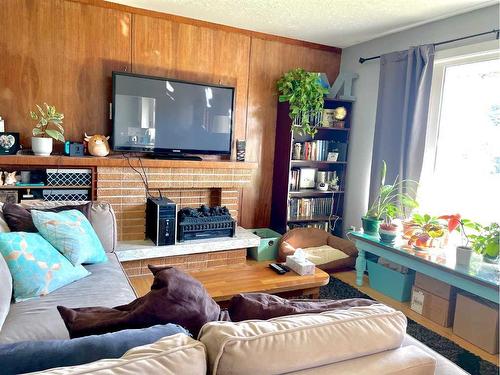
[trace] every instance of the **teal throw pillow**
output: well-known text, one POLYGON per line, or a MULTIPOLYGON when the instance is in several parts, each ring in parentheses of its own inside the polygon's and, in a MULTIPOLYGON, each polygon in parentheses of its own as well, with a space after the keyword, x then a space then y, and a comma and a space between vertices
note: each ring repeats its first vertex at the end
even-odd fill
POLYGON ((70 210, 56 213, 36 210, 32 210, 32 216, 34 224, 42 236, 69 260, 73 265, 99 263, 107 261, 107 257, 104 249, 98 237, 89 221, 80 211, 74 210, 70 210))
POLYGON ((75 267, 48 242, 39 233, 15 232, 9 233, 0 233, 0 253, 6 261, 13 279, 13 288, 15 301, 18 302, 35 297, 45 295, 55 290, 91 274, 81 265, 75 267))

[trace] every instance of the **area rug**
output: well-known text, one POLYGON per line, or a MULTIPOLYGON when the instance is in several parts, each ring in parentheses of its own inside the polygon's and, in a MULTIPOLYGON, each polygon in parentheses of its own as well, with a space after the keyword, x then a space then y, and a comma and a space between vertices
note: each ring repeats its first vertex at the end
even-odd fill
MULTIPOLYGON (((455 363, 466 371, 473 375, 499 375, 499 368, 490 362, 486 361, 464 349, 448 339, 437 334, 408 318, 407 333, 451 361, 455 363)), ((343 282, 331 276, 329 284, 320 289, 320 298, 333 299, 360 298, 371 298, 358 290, 343 282)))

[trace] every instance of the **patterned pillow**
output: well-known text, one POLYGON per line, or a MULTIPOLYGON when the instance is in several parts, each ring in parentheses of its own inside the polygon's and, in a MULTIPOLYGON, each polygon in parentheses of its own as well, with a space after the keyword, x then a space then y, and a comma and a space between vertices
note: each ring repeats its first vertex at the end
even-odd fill
POLYGON ((86 217, 80 211, 74 210, 70 210, 57 213, 36 210, 32 210, 33 221, 40 234, 58 250, 74 265, 98 263, 107 261, 105 251, 92 226, 86 217))
POLYGON ((13 279, 13 283, 14 297, 16 302, 47 294, 74 281, 78 280, 90 274, 84 267, 80 265, 75 267, 38 233, 16 232, 0 233, 0 253, 6 261, 13 279))

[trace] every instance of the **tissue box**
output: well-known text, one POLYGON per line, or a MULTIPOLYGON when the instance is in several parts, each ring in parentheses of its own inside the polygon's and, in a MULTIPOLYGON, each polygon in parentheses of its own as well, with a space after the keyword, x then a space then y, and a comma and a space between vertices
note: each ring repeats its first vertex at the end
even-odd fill
POLYGON ((285 265, 298 274, 302 276, 307 275, 313 275, 315 271, 315 265, 305 257, 294 254, 287 256, 285 265))

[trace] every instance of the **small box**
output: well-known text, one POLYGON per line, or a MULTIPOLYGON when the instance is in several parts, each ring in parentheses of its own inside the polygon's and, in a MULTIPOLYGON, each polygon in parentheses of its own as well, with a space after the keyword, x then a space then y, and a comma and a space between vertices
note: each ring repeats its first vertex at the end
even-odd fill
POLYGON ((497 354, 499 351, 499 306, 492 302, 481 299, 475 296, 458 293, 456 300, 456 305, 453 329, 453 333, 486 351, 492 354, 497 354))
POLYGON ((434 322, 444 327, 449 327, 452 325, 453 321, 455 302, 454 298, 448 300, 435 295, 415 285, 414 285, 412 289, 411 303, 410 305, 411 309, 434 322))
POLYGON ((415 285, 416 286, 434 295, 442 298, 447 300, 454 299, 456 294, 456 289, 452 286, 443 282, 430 277, 424 274, 416 272, 415 285))
POLYGON ((384 266, 374 261, 367 259, 367 266, 368 270, 370 287, 398 301, 404 302, 410 300, 411 294, 411 290, 415 276, 415 271, 410 270, 406 273, 402 273, 384 266))
POLYGON ((294 255, 287 256, 286 261, 286 266, 298 274, 302 276, 307 275, 313 275, 315 272, 315 264, 310 261, 302 256, 298 254, 299 248, 294 255))
POLYGON ((248 255, 252 258, 258 261, 271 260, 275 260, 278 256, 278 245, 281 235, 273 230, 265 228, 258 229, 248 229, 253 233, 261 238, 259 246, 248 249, 248 255))

